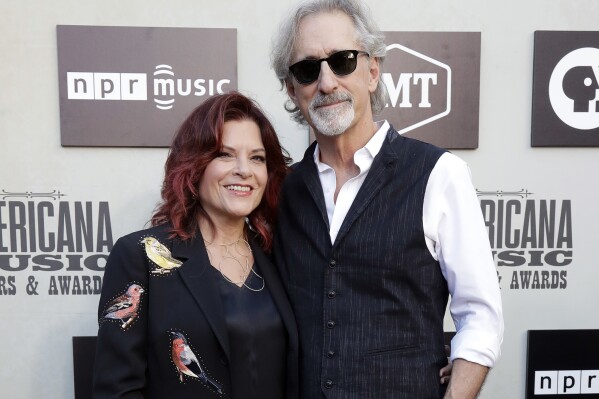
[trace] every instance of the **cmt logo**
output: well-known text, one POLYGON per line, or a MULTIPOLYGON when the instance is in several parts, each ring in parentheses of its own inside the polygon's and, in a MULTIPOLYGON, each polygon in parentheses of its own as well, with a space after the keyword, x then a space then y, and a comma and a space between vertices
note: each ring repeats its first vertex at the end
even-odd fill
MULTIPOLYGON (((110 73, 88 72, 67 72, 67 99, 72 100, 125 100, 148 101, 148 78, 146 73, 110 73)), ((158 109, 165 110, 172 109, 175 102, 176 96, 195 96, 200 97, 208 95, 222 94, 227 90, 223 87, 231 83, 229 79, 216 80, 212 79, 202 79, 176 78, 171 66, 162 64, 155 67, 152 87, 155 105, 158 109)))
POLYGON ((572 370, 558 371, 535 371, 534 395, 567 395, 586 394, 599 393, 599 370, 572 370))
POLYGON ((402 71, 414 71, 412 72, 401 72, 395 77, 390 72, 382 73, 382 79, 388 90, 390 101, 386 106, 388 108, 413 109, 416 120, 412 120, 409 126, 406 126, 397 131, 402 134, 439 119, 449 114, 451 110, 451 68, 447 65, 430 57, 397 43, 387 46, 387 58, 394 58, 395 52, 401 52, 398 59, 402 60, 401 65, 398 69, 402 71))
POLYGON ((549 98, 553 109, 557 116, 566 124, 576 129, 585 130, 595 129, 599 127, 599 48, 579 48, 569 53, 558 62, 552 73, 549 84, 549 98))

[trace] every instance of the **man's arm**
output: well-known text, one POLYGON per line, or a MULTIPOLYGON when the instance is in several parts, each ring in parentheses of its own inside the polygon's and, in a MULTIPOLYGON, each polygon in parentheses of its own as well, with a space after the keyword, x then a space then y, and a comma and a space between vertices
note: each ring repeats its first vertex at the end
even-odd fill
POLYGON ((466 164, 451 154, 444 154, 439 160, 430 176, 425 197, 423 221, 426 239, 430 241, 431 254, 437 257, 451 293, 450 311, 456 327, 457 332, 451 343, 451 358, 453 362, 453 368, 447 392, 446 399, 475 398, 478 393, 488 371, 494 364, 499 355, 503 334, 503 322, 500 292, 495 266, 492 256, 488 234, 475 190, 472 184, 469 171, 466 164))
POLYGON ((489 368, 460 358, 453 361, 453 368, 450 380, 444 399, 473 399, 477 397, 488 372, 489 368))
POLYGON ((440 158, 430 175, 426 190, 423 211, 423 225, 428 246, 432 256, 438 260, 451 296, 449 309, 456 328, 456 334, 451 342, 451 361, 460 358, 491 368, 499 355, 503 334, 503 322, 500 289, 488 233, 478 199, 470 178, 469 170, 466 164, 454 155, 447 153, 440 158))

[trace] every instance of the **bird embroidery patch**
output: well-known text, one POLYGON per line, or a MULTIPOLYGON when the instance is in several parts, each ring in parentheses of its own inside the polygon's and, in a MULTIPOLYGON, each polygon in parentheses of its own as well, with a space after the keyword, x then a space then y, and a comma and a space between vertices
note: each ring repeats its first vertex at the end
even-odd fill
POLYGON ((168 274, 182 265, 181 261, 172 257, 170 250, 165 245, 161 243, 154 237, 149 236, 144 238, 140 241, 144 244, 146 255, 156 267, 151 273, 161 275, 168 274))
POLYGON ((132 283, 127 288, 123 294, 115 298, 108 303, 100 321, 109 320, 121 321, 121 328, 125 330, 133 323, 138 316, 139 309, 141 302, 141 296, 145 291, 140 284, 132 283))
POLYGON ((208 374, 198 359, 189 346, 186 338, 181 332, 175 331, 169 331, 171 338, 171 352, 172 360, 178 372, 180 382, 184 383, 184 374, 200 381, 210 389, 219 395, 223 395, 223 389, 222 385, 208 375, 208 374))

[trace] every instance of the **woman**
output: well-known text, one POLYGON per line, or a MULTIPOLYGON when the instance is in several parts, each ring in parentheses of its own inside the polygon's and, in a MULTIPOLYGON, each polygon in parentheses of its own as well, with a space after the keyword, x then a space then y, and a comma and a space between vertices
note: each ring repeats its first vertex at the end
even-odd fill
POLYGON ((166 162, 161 204, 152 218, 152 228, 127 235, 116 242, 107 263, 99 309, 99 328, 94 380, 94 398, 297 398, 297 365, 298 347, 295 321, 277 272, 265 254, 271 250, 277 196, 290 160, 282 149, 272 126, 254 102, 234 92, 211 98, 195 109, 178 130, 166 162))

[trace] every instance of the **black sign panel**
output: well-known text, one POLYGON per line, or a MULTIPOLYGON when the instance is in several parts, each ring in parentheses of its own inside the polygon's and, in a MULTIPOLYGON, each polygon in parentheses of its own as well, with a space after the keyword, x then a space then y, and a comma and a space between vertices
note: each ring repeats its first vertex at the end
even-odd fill
POLYGON ((599 32, 553 31, 535 31, 532 119, 532 129, 531 140, 532 146, 599 146, 599 32))
POLYGON ((599 398, 599 330, 530 330, 528 334, 528 341, 526 399, 599 398))

